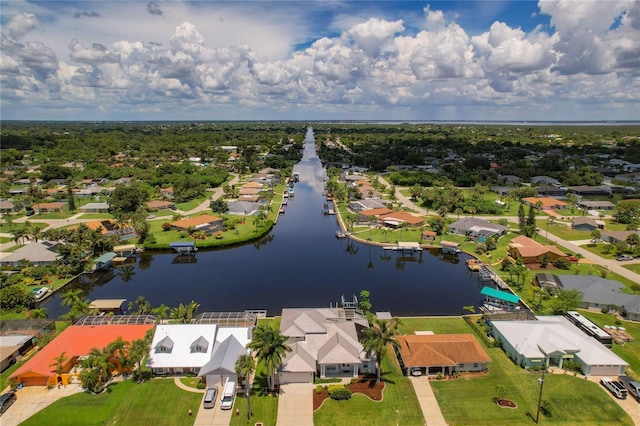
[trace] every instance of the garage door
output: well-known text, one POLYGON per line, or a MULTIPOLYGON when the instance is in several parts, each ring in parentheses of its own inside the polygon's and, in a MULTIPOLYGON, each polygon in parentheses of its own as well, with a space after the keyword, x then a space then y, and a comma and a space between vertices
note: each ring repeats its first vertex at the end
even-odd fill
POLYGON ((590 372, 592 376, 615 376, 619 375, 620 371, 620 367, 616 366, 593 366, 590 372))
POLYGON ((295 383, 312 383, 313 379, 313 373, 307 372, 298 373, 290 372, 282 372, 278 374, 280 384, 295 383))

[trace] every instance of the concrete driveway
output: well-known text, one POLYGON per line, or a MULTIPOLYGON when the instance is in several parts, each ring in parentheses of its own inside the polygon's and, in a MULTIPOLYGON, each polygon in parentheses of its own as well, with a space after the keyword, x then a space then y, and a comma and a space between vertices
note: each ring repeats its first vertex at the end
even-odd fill
POLYGON ((279 386, 280 390, 278 406, 277 426, 313 426, 313 384, 303 383, 292 383, 279 386))
POLYGON ((49 389, 42 386, 31 386, 25 387, 17 391, 17 400, 0 418, 0 424, 3 426, 16 426, 30 417, 43 409, 57 400, 73 394, 83 392, 83 390, 79 384, 72 384, 65 387, 49 389))

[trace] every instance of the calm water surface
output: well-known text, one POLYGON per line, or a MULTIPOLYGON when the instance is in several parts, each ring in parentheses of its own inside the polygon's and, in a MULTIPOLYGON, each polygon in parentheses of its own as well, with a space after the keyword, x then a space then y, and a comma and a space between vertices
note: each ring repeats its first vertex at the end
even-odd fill
MULTIPOLYGON (((389 310, 394 316, 459 314, 464 305, 479 305, 483 301, 476 276, 469 272, 465 266, 466 254, 457 259, 444 259, 439 251, 424 251, 412 258, 404 258, 397 252, 385 252, 382 248, 335 238, 335 231, 339 228, 336 217, 322 214, 325 171, 316 155, 313 131, 308 129, 303 158, 294 168, 300 175, 300 182, 295 185, 295 197, 289 201, 286 211, 268 236, 259 242, 235 248, 198 252, 193 263, 176 263, 181 259, 172 253, 144 253, 133 266, 116 268, 112 271, 83 276, 65 288, 84 288, 89 299, 122 298, 131 301, 142 294, 154 307, 163 304, 173 307, 194 300, 201 305, 199 311, 242 311, 246 309, 266 309, 269 315, 279 315, 283 307, 321 307, 340 300, 341 294, 349 298, 363 289, 370 291, 374 311, 389 310)), ((60 306, 60 293, 45 302, 50 318, 65 313, 65 308, 60 306)))

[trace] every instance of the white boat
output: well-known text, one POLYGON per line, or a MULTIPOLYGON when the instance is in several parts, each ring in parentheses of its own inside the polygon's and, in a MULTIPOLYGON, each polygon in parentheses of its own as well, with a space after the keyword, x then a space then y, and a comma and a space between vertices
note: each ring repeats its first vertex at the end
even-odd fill
POLYGON ((41 299, 43 297, 47 294, 49 290, 48 287, 41 287, 35 291, 34 294, 34 298, 37 300, 41 299))

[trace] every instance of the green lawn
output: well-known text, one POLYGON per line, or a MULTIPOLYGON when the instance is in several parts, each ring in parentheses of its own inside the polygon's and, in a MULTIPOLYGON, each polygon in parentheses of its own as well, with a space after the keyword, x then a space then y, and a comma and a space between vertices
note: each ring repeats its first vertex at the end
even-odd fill
POLYGON ((640 380, 640 323, 631 321, 620 321, 614 316, 586 310, 580 310, 581 314, 588 318, 601 328, 605 325, 621 325, 634 337, 635 341, 626 343, 623 345, 614 344, 612 351, 629 363, 629 368, 633 371, 627 371, 628 374, 640 380))
POLYGON ((538 228, 542 229, 541 234, 545 236, 547 231, 552 234, 566 241, 585 240, 591 239, 591 232, 582 230, 574 230, 569 226, 562 223, 550 223, 546 220, 537 220, 536 224, 538 228))
POLYGON ((328 398, 314 414, 314 425, 319 426, 333 425, 338 426, 347 425, 351 426, 386 425, 413 425, 420 426, 424 425, 424 419, 413 388, 408 378, 402 375, 397 361, 392 356, 383 359, 383 378, 386 383, 382 401, 373 401, 360 394, 355 394, 349 401, 335 401, 328 398))
POLYGON ((102 219, 112 219, 115 217, 111 214, 107 213, 84 213, 77 218, 82 219, 93 219, 97 220, 102 219))
MULTIPOLYGON (((485 348, 493 361, 489 365, 489 374, 477 377, 462 377, 454 380, 432 381, 431 384, 446 421, 451 425, 532 425, 533 421, 527 414, 535 415, 539 386, 537 380, 539 373, 530 373, 513 363, 500 348, 485 348), (506 397, 518 403, 518 409, 500 409, 492 400, 497 396, 495 389, 499 385, 507 387, 506 397)), ((632 425, 630 419, 612 398, 598 384, 568 375, 547 375, 543 391, 543 399, 549 401, 552 418, 541 417, 541 422, 563 425, 587 424, 592 425, 619 424, 632 425)), ((461 318, 402 318, 401 333, 411 333, 417 330, 429 330, 439 333, 472 333, 470 326, 461 318)))
POLYGON ((111 391, 96 395, 85 393, 76 394, 62 399, 34 415, 22 424, 26 426, 47 424, 52 426, 59 425, 165 425, 169 426, 178 425, 192 426, 195 418, 186 414, 190 408, 195 414, 198 410, 203 394, 184 391, 175 386, 173 379, 158 379, 139 384, 129 381, 116 383, 110 386, 111 391))
POLYGON ((183 211, 189 211, 197 207, 203 202, 207 200, 211 195, 212 194, 208 194, 204 197, 203 197, 188 201, 180 203, 175 203, 176 208, 179 210, 183 211))

